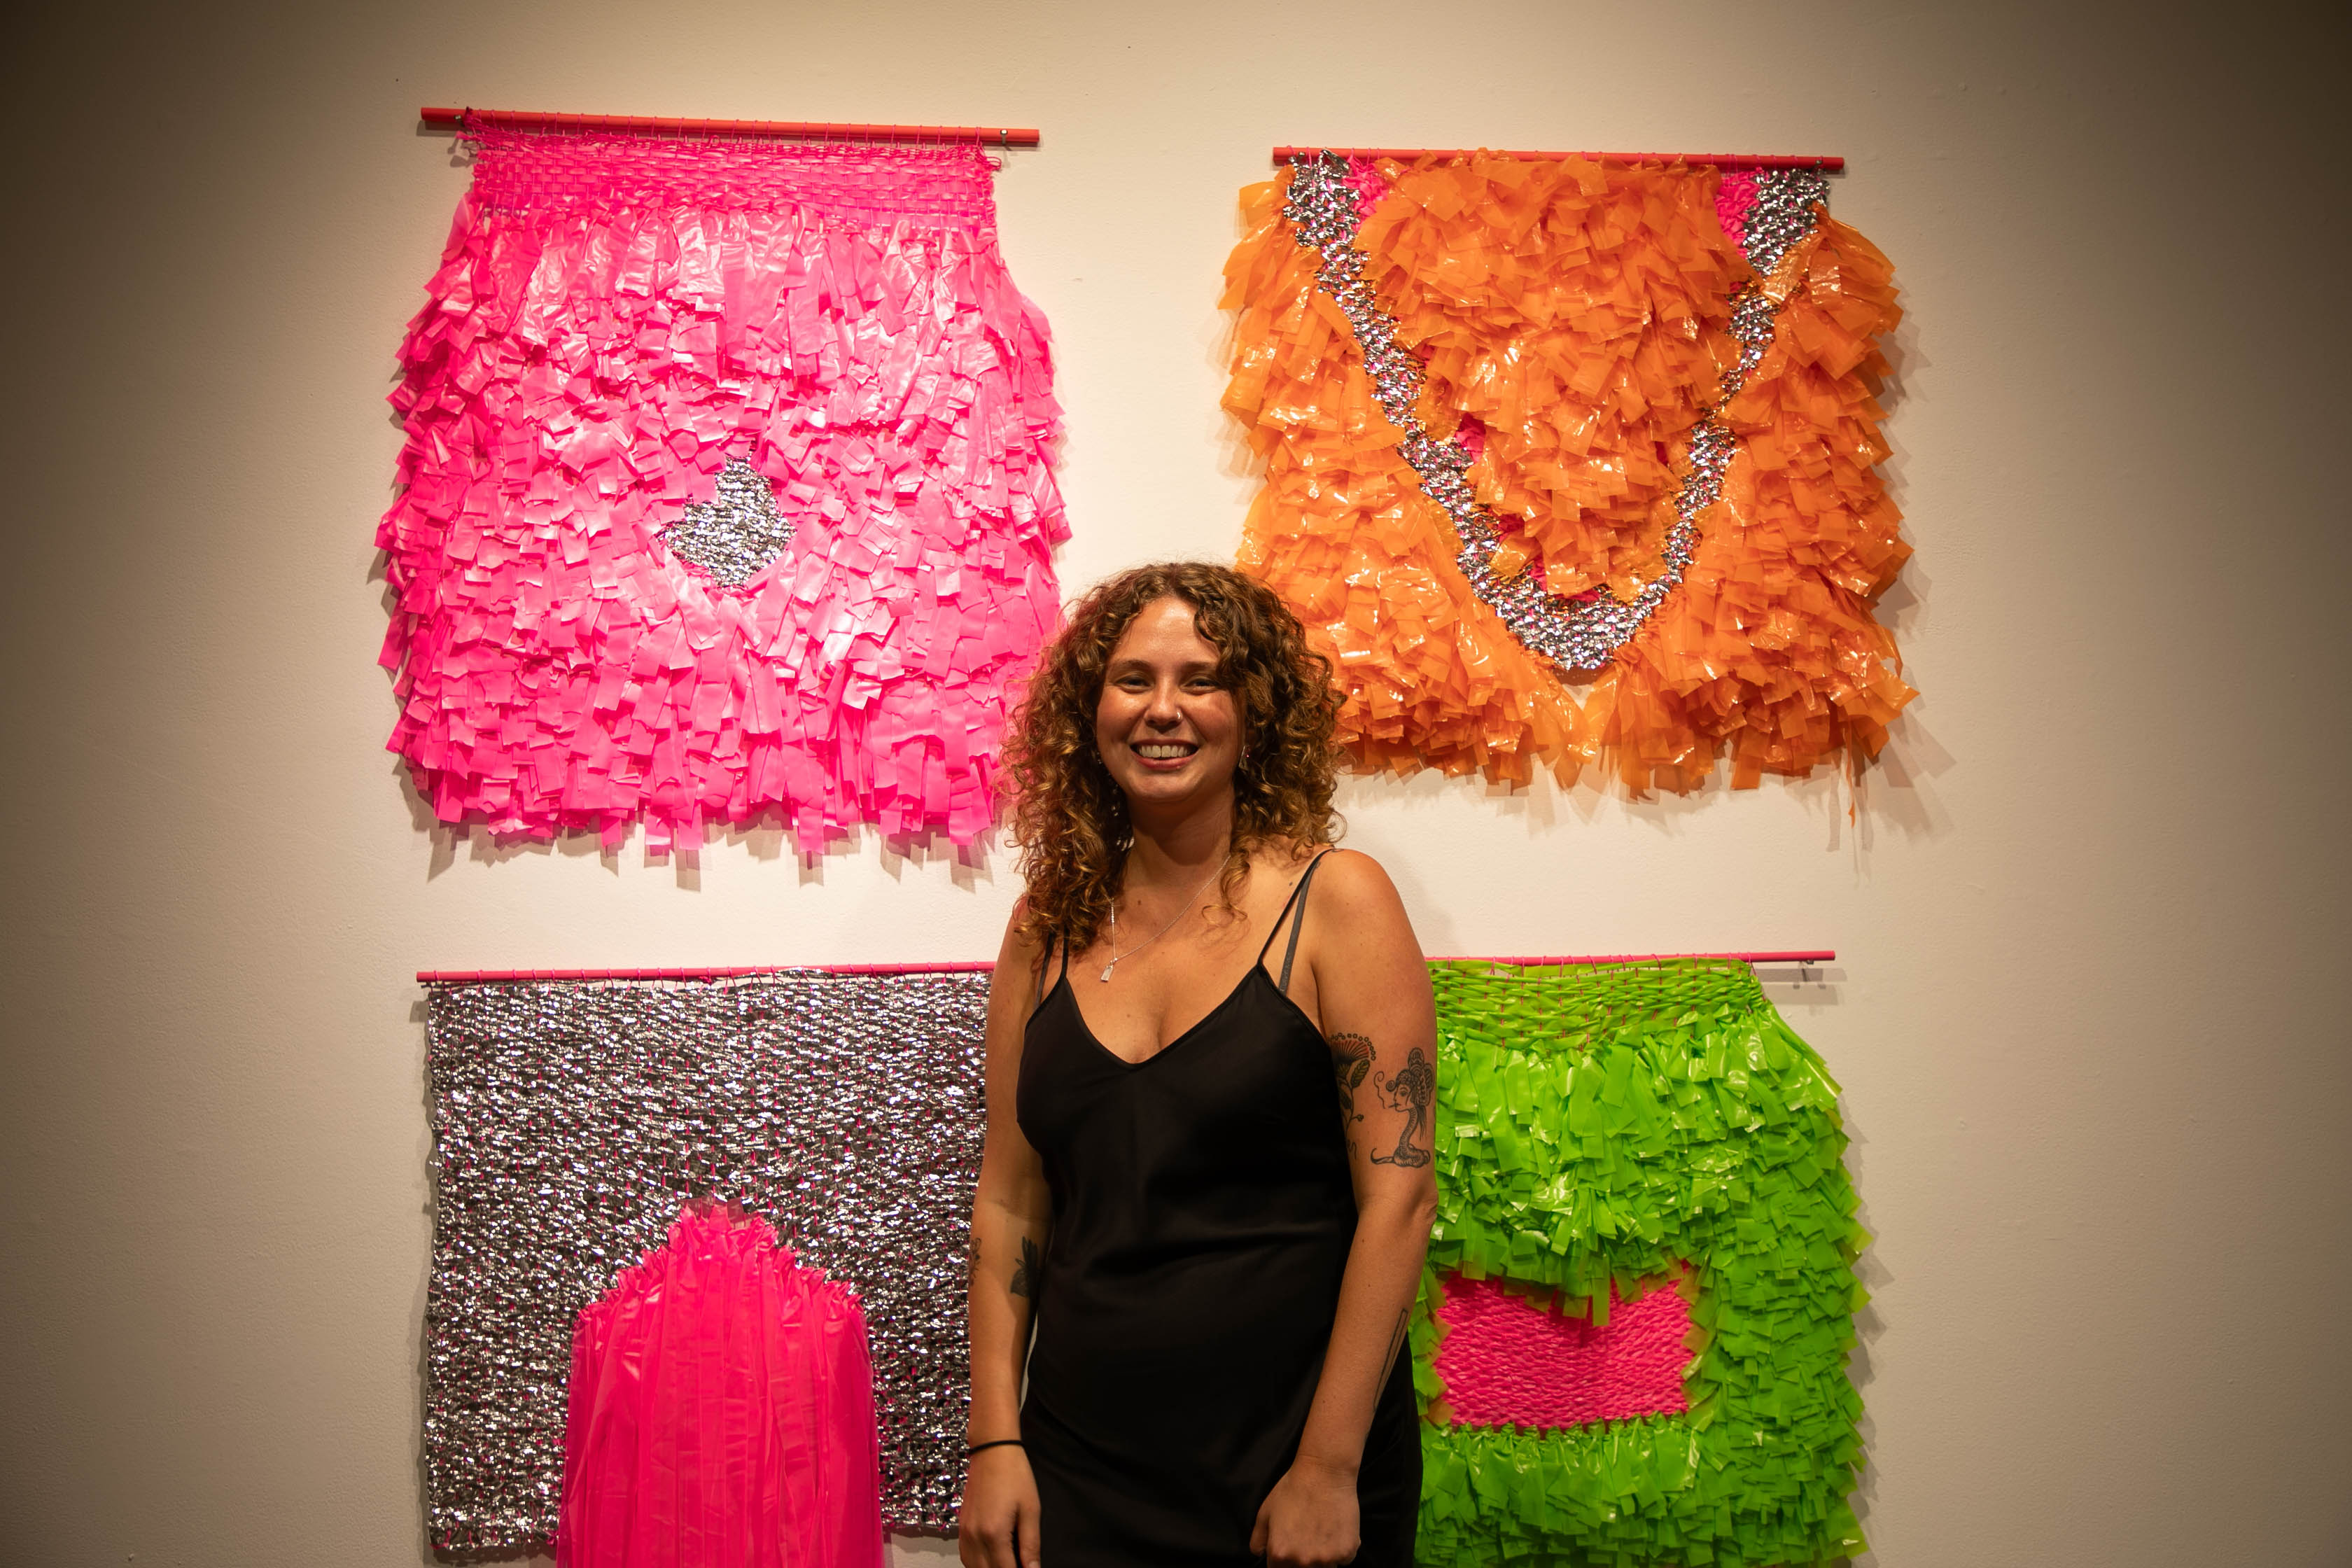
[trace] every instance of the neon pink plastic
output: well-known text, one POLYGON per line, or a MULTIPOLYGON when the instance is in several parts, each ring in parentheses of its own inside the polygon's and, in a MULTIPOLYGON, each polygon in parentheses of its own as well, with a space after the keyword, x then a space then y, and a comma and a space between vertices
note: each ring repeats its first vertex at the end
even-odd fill
POLYGON ((884 1557, 877 1443, 865 1323, 854 1295, 793 1261, 764 1221, 691 1208, 672 1226, 667 1241, 580 1314, 574 1341, 556 1561, 559 1568, 712 1568, 739 1564, 804 1564, 811 1568, 880 1568, 884 1557))
POLYGON ((1716 199, 1716 209, 1724 231, 1736 246, 1744 245, 1747 216, 1755 205, 1758 192, 1757 176, 1753 170, 1727 170, 1720 175, 1716 199))
POLYGON ((1360 221, 1367 218, 1389 193, 1389 183, 1379 168, 1377 160, 1367 157, 1350 157, 1348 161, 1349 171, 1347 183, 1351 191, 1360 221))
POLYGON ((710 825, 785 820, 804 850, 861 825, 969 843, 989 826, 1005 709, 1060 612, 1050 550, 1068 533, 1047 450, 1058 429, 1045 321, 1012 285, 996 246, 990 161, 973 148, 900 149, 485 132, 442 264, 403 349, 401 493, 378 532, 395 603, 383 654, 403 706, 391 740, 437 818, 529 836, 595 829, 614 844, 642 819, 652 848, 710 825), (709 500, 730 457, 763 472, 796 533, 782 557, 740 587, 729 587, 670 552, 660 535, 691 504, 709 500))
POLYGON ((1688 1408, 1681 1373, 1695 1353, 1685 1346, 1690 1324, 1687 1301, 1670 1285, 1622 1302, 1613 1292, 1603 1328, 1532 1304, 1495 1279, 1471 1281, 1457 1275, 1446 1279, 1436 1315, 1444 1329, 1434 1360, 1456 1425, 1557 1427, 1679 1412, 1688 1408))

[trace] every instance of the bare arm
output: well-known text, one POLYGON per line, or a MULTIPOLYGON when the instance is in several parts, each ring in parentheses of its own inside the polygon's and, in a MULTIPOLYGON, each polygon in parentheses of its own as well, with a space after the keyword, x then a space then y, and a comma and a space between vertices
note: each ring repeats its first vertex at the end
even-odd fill
POLYGON ((1257 1545, 1274 1563, 1339 1562, 1355 1552, 1355 1479, 1380 1394, 1402 1350, 1423 1264, 1436 1199, 1432 1152, 1436 1056, 1434 1007, 1426 965, 1396 890, 1378 864, 1360 854, 1331 855, 1317 877, 1302 937, 1302 957, 1311 967, 1322 1031, 1332 1047, 1338 1114, 1345 1131, 1360 1218, 1343 1277, 1331 1339, 1295 1462, 1261 1514, 1257 1545), (1345 1511, 1344 1542, 1332 1539, 1328 1520, 1345 1511), (1334 1500, 1344 1490, 1345 1510, 1334 1500))
MULTIPOLYGON (((1050 1224, 1050 1201, 1041 1161, 1017 1125, 1016 1093, 1024 1027, 1037 996, 1038 952, 1015 938, 1009 924, 992 982, 985 1037, 986 1134, 972 1215, 968 1310, 971 1391, 967 1442, 979 1445, 1018 1436, 1022 1376, 1034 1318, 1036 1280, 1050 1224)), ((974 1456, 969 1468, 960 1535, 960 1556, 968 1568, 1034 1568, 1039 1559, 1035 1487, 1021 1448, 999 1446, 974 1456)))

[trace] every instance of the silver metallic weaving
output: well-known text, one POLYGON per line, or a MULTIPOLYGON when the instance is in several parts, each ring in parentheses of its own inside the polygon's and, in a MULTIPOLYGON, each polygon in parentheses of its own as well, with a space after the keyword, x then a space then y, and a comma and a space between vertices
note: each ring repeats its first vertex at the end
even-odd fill
POLYGON ((965 1311, 968 1216, 982 1145, 982 1042, 988 974, 937 972, 861 976, 795 972, 730 981, 438 984, 428 988, 428 1067, 435 1141, 436 1228, 425 1323, 425 1447, 430 1538, 436 1551, 488 1556, 545 1552, 557 1520, 572 1330, 578 1311, 657 1246, 687 1197, 707 1194, 767 1217, 802 1260, 856 1290, 867 1324, 881 1445, 883 1514, 893 1527, 951 1530, 961 1482, 968 1381, 965 1311))
MULTIPOLYGON (((1363 273, 1364 255, 1354 243, 1360 218, 1347 158, 1328 152, 1297 157, 1284 214, 1299 243, 1322 253, 1316 280, 1349 319, 1376 400, 1389 421, 1405 434, 1397 448, 1427 496, 1448 514, 1462 545, 1455 561, 1475 591, 1523 645, 1569 672, 1602 669, 1682 581, 1698 542, 1697 521, 1715 501, 1737 440, 1719 416, 1769 347, 1779 306, 1753 285, 1733 298, 1731 330, 1743 346, 1738 363, 1689 434, 1687 475, 1675 498, 1676 519, 1662 544, 1664 572, 1622 601, 1603 587, 1572 597, 1551 594, 1530 570, 1506 578, 1491 568, 1503 535, 1491 510, 1480 504, 1465 474, 1475 459, 1459 438, 1433 439, 1416 413, 1424 370, 1419 357, 1396 342, 1394 317, 1382 309, 1363 273)), ((1762 273, 1812 227, 1826 194, 1826 178, 1816 170, 1759 171, 1756 203, 1748 218, 1742 250, 1762 273)))
POLYGON ((681 517, 663 531, 661 537, 671 552, 727 586, 742 586, 777 559, 788 546, 795 531, 793 524, 780 514, 769 478, 740 457, 730 457, 722 466, 711 500, 687 505, 681 517))

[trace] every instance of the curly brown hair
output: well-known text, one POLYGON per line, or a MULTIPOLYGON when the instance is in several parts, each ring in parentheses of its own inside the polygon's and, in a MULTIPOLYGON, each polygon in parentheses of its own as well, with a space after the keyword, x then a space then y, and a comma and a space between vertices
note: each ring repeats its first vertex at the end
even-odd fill
POLYGON ((1234 813, 1229 858, 1218 879, 1223 906, 1229 913, 1255 847, 1274 843, 1306 847, 1334 842, 1345 826, 1331 806, 1337 760, 1332 737, 1342 698, 1332 687, 1330 660, 1311 649, 1298 618, 1266 586, 1228 567, 1202 562, 1170 562, 1137 567, 1100 583, 1081 601, 1034 673, 1002 752, 1013 805, 1012 832, 1027 887, 1017 934, 1029 942, 1066 942, 1075 952, 1090 945, 1108 916, 1134 837, 1125 798, 1095 747, 1095 720, 1112 649, 1137 615, 1160 598, 1174 596, 1192 607, 1198 634, 1219 651, 1217 679, 1238 698, 1244 750, 1234 775, 1234 813))

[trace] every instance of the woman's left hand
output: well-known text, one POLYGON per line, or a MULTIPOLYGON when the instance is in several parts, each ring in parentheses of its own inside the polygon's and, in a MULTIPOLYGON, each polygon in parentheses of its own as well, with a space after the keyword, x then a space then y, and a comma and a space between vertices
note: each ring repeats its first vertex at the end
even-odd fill
POLYGON ((1262 1556, 1270 1568, 1334 1568, 1353 1561, 1360 1545, 1356 1473, 1300 1458, 1283 1476, 1258 1510, 1250 1542, 1252 1552, 1262 1556))

